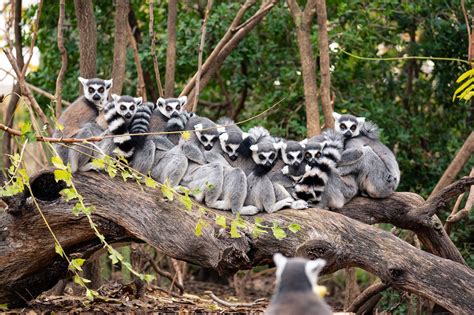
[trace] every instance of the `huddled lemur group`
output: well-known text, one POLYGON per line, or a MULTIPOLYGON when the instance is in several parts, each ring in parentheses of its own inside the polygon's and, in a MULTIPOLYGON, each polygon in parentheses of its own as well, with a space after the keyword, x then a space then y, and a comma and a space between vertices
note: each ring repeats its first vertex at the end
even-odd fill
POLYGON ((84 95, 74 102, 60 117, 59 122, 64 128, 55 131, 54 137, 81 138, 102 135, 113 135, 96 144, 79 143, 69 148, 57 144, 57 150, 62 159, 70 163, 73 172, 94 169, 91 159, 109 154, 126 158, 130 166, 162 183, 166 181, 173 187, 187 187, 196 199, 210 207, 247 215, 252 215, 262 211, 271 213, 287 207, 294 209, 303 209, 311 206, 333 209, 341 207, 359 193, 374 198, 385 198, 394 192, 400 180, 400 173, 394 153, 379 141, 376 125, 357 116, 334 114, 336 128, 325 130, 322 134, 299 142, 273 137, 264 127, 255 127, 246 132, 242 131, 231 119, 223 118, 215 122, 184 110, 187 100, 187 96, 165 99, 159 98, 156 103, 142 102, 142 98, 138 97, 112 95, 110 101, 108 96, 113 80, 89 79, 79 78, 84 90, 84 95), (190 130, 190 137, 186 140, 177 133, 155 134, 161 132, 190 130), (149 135, 129 136, 137 133, 144 133, 149 135))

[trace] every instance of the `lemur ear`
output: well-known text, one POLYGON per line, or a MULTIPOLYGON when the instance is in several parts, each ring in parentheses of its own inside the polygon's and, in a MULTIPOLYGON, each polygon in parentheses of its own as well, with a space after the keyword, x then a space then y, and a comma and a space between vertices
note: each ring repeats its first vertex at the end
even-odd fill
POLYGON ((119 102, 118 101, 120 98, 120 96, 116 94, 112 94, 112 98, 115 102, 119 102))
POLYGON ((276 143, 278 144, 279 143, 280 145, 280 149, 282 150, 286 150, 287 146, 288 145, 284 142, 282 141, 280 142, 276 143))
POLYGON ((273 145, 274 149, 279 150, 283 147, 283 145, 287 146, 283 143, 285 142, 276 142, 278 143, 273 143, 273 145))
POLYGON ((315 259, 317 260, 312 260, 306 263, 305 268, 306 273, 308 274, 312 274, 316 277, 317 277, 326 264, 326 261, 322 259, 315 259))
POLYGON ((178 98, 179 101, 181 106, 185 105, 187 102, 187 96, 182 96, 178 98))
POLYGON ((225 132, 226 132, 226 131, 225 127, 219 126, 221 127, 217 127, 217 130, 219 134, 221 134, 225 132))
POLYGON ((138 98, 134 98, 134 100, 137 106, 141 105, 143 101, 142 97, 136 97, 138 98))
POLYGON ((163 107, 165 104, 165 99, 161 97, 159 97, 156 103, 158 107, 163 107))
POLYGON ((86 79, 82 77, 79 76, 78 79, 84 87, 87 85, 88 79, 86 79))
POLYGON ((113 79, 109 79, 111 80, 105 80, 105 87, 107 90, 111 88, 113 84, 113 79))
POLYGON ((325 141, 321 143, 321 150, 322 150, 326 147, 327 143, 327 141, 325 141))
POLYGON ((278 269, 282 269, 284 268, 286 264, 288 259, 283 255, 280 253, 275 253, 273 256, 273 260, 277 268, 278 269))
POLYGON ((281 169, 281 172, 286 175, 287 174, 289 173, 289 168, 287 164, 286 166, 281 169))
POLYGON ((203 125, 201 124, 196 124, 194 127, 195 130, 202 130, 203 129, 203 125))
POLYGON ((228 133, 224 132, 225 133, 220 134, 219 139, 222 141, 227 141, 229 136, 228 133))
POLYGON ((342 116, 338 113, 336 112, 335 112, 332 113, 334 119, 337 120, 342 116))
POLYGON ((256 152, 258 149, 258 145, 254 144, 255 145, 251 145, 249 148, 252 152, 256 152))
POLYGON ((356 118, 359 124, 361 124, 365 123, 366 118, 364 117, 358 117, 356 118))
POLYGON ((305 148, 307 144, 308 140, 307 138, 299 142, 302 147, 305 148))

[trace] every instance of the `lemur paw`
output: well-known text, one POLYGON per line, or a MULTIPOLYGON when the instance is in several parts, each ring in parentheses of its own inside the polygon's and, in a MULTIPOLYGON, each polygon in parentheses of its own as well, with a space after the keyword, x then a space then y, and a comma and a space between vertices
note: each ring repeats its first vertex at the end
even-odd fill
POLYGON ((307 202, 303 200, 296 200, 291 203, 291 208, 294 209, 300 210, 303 209, 307 209, 309 207, 307 202))

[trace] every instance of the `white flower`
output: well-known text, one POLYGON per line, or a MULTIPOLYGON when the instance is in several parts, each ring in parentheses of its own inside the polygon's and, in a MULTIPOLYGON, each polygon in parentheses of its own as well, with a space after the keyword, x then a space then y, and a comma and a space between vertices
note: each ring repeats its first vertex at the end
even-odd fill
POLYGON ((338 43, 336 42, 334 42, 330 44, 329 47, 331 51, 335 53, 339 51, 339 47, 340 47, 338 43))
POLYGON ((399 45, 396 45, 395 48, 397 51, 397 52, 401 52, 403 50, 403 46, 399 45))
POLYGON ((296 73, 299 77, 301 75, 301 71, 296 71, 296 73))
POLYGON ((432 60, 427 60, 423 62, 421 67, 421 71, 426 74, 431 74, 434 68, 435 64, 432 60))
POLYGON ((276 86, 280 86, 281 84, 279 80, 278 79, 274 81, 274 85, 276 86))
POLYGON ((389 48, 385 46, 385 44, 383 43, 379 43, 381 44, 377 45, 377 50, 378 50, 376 54, 377 56, 381 56, 385 54, 387 51, 388 53, 389 48))
POLYGON ((330 70, 329 68, 330 72, 334 72, 335 68, 335 66, 334 65, 330 65, 330 70))

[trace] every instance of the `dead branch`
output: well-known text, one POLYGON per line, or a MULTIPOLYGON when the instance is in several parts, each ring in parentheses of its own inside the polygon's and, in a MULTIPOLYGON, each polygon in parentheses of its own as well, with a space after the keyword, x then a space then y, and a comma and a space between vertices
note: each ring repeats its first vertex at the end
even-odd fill
POLYGON ((444 226, 444 230, 445 229, 447 234, 449 235, 451 231, 452 226, 452 222, 449 221, 453 219, 453 218, 458 212, 461 202, 465 194, 466 193, 461 193, 456 200, 455 205, 454 205, 451 213, 448 217, 444 226))
POLYGON ((204 17, 201 28, 201 38, 199 47, 198 52, 198 66, 196 82, 195 87, 195 91, 196 89, 193 105, 191 109, 192 113, 196 111, 197 105, 199 99, 200 89, 200 82, 202 67, 202 58, 205 40, 206 33, 206 29, 208 17, 212 6, 212 0, 208 0, 204 17))
MULTIPOLYGON (((92 215, 100 231, 110 242, 142 240, 169 256, 217 270, 220 274, 231 274, 239 270, 271 262, 273 253, 278 251, 288 256, 300 255, 311 258, 322 257, 328 262, 325 273, 352 266, 362 268, 372 273, 394 288, 410 292, 429 299, 456 313, 467 313, 474 308, 474 271, 466 266, 419 250, 389 233, 337 213, 319 209, 297 210, 284 210, 276 213, 259 215, 266 226, 276 222, 282 227, 297 221, 302 227, 298 233, 289 235, 283 240, 277 240, 271 233, 252 238, 250 229, 241 229, 241 237, 236 239, 230 238, 229 234, 213 223, 216 213, 230 220, 235 217, 229 212, 210 209, 204 217, 199 211, 185 211, 179 201, 169 202, 157 197, 157 191, 139 186, 134 183, 91 172, 74 175, 74 183, 80 194, 85 197, 86 206, 94 205, 96 209, 92 215), (195 227, 198 219, 204 220, 206 227, 199 238, 195 236, 195 227), (125 198, 127 203, 116 203, 125 198)), ((55 254, 54 244, 45 232, 46 227, 25 193, 6 200, 9 209, 0 216, 0 300, 13 306, 24 303, 19 296, 30 296, 26 290, 34 296, 52 285, 66 273, 67 265, 61 257, 55 254)), ((58 193, 64 186, 56 182, 51 171, 45 171, 33 178, 31 184, 33 192, 67 254, 80 253, 87 257, 101 246, 90 227, 86 217, 73 215, 71 211, 72 205, 62 200, 58 193)), ((398 214, 421 203, 418 196, 410 193, 397 193, 388 198, 380 200, 358 197, 345 206, 354 214, 359 210, 373 209, 373 216, 378 217, 381 213, 398 214)), ((418 225, 414 228, 417 233, 422 229, 418 225)), ((244 219, 253 222, 254 217, 244 219)))
MULTIPOLYGON (((171 281, 173 281, 173 275, 170 273, 159 268, 158 264, 156 262, 153 258, 149 257, 149 261, 154 271, 158 274, 170 280, 171 281)), ((179 289, 181 294, 184 292, 184 285, 183 287, 182 283, 174 283, 174 284, 179 289)))
POLYGON ((162 86, 161 79, 156 52, 156 41, 154 27, 154 1, 156 0, 149 0, 149 30, 151 45, 151 53, 153 61, 155 76, 156 81, 159 94, 160 97, 164 97, 163 87, 162 86))
POLYGON ((349 267, 351 268, 345 268, 345 281, 346 283, 344 295, 344 309, 348 309, 348 308, 357 296, 359 289, 357 284, 356 271, 354 267, 349 267))
POLYGON ((137 43, 134 36, 133 35, 133 31, 130 26, 127 22, 128 39, 133 52, 134 59, 136 67, 138 79, 138 86, 137 90, 138 94, 142 97, 144 102, 148 101, 147 100, 147 97, 145 84, 143 72, 140 59, 139 54, 137 43))
POLYGON ((175 74, 176 60, 176 38, 177 0, 169 0, 168 3, 167 33, 168 42, 167 45, 166 65, 165 82, 165 97, 174 97, 175 74))
POLYGON ((357 297, 347 309, 344 309, 348 312, 356 312, 367 302, 372 298, 377 295, 378 295, 383 291, 389 287, 389 285, 385 283, 378 281, 371 285, 366 289, 359 295, 357 297))
MULTIPOLYGON (((92 0, 74 0, 75 12, 77 20, 77 27, 79 31, 80 76, 86 78, 92 78, 96 76, 97 46, 97 29, 92 0)), ((82 85, 81 90, 82 92, 82 85)))
POLYGON ((16 74, 19 76, 25 78, 27 70, 31 61, 33 54, 33 50, 35 46, 38 34, 39 27, 39 23, 42 11, 43 4, 43 0, 40 0, 38 4, 38 10, 37 8, 35 23, 34 21, 32 32, 33 30, 33 34, 32 36, 28 54, 28 58, 26 62, 24 63, 23 68, 18 67, 22 71, 16 74), (20 75, 18 74, 20 73, 22 74, 20 75))
POLYGON ((460 149, 457 153, 453 160, 444 173, 438 182, 430 195, 429 200, 434 195, 440 190, 446 186, 453 182, 457 175, 473 154, 474 152, 474 132, 471 132, 469 136, 460 149))
POLYGON ((317 0, 316 11, 318 27, 318 38, 320 62, 321 81, 320 86, 321 106, 323 111, 325 122, 325 128, 334 128, 334 120, 332 116, 333 109, 331 100, 330 91, 331 86, 330 67, 328 29, 328 23, 326 5, 326 0, 317 0))
POLYGON ((260 304, 260 303, 265 302, 266 299, 258 299, 251 303, 246 303, 242 302, 236 303, 232 302, 228 302, 218 297, 211 291, 205 291, 204 293, 208 295, 211 299, 217 303, 226 307, 234 308, 245 307, 253 307, 260 304))
POLYGON ((111 89, 111 93, 117 94, 121 95, 125 78, 127 44, 129 36, 128 33, 129 25, 128 21, 129 5, 129 0, 118 0, 116 3, 115 28, 114 35, 114 57, 112 71, 113 85, 111 89))
POLYGON ((67 67, 68 60, 67 56, 67 52, 64 45, 63 30, 64 26, 65 14, 65 0, 61 0, 59 5, 60 9, 58 23, 57 38, 57 42, 61 57, 61 66, 56 82, 56 96, 55 94, 56 102, 56 117, 59 118, 62 112, 62 82, 64 78, 67 67))
MULTIPOLYGON (((448 217, 445 224, 445 230, 449 235, 451 228, 453 224, 469 216, 469 212, 473 209, 472 208, 474 201, 474 185, 470 186, 470 191, 465 204, 464 208, 458 212, 459 207, 464 193, 459 196, 455 204, 451 213, 448 217)), ((474 177, 474 167, 470 173, 469 177, 474 177)))

